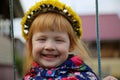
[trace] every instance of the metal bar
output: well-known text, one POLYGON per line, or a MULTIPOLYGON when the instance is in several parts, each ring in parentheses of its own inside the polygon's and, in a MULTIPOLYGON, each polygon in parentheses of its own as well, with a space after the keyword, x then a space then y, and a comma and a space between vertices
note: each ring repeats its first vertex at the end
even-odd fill
POLYGON ((102 74, 101 71, 101 57, 100 44, 100 38, 99 33, 100 35, 99 28, 99 18, 98 5, 98 0, 96 0, 96 37, 97 35, 96 39, 97 47, 98 61, 98 75, 100 80, 102 80, 101 75, 102 74))
POLYGON ((10 25, 11 30, 10 34, 11 32, 12 45, 13 58, 13 66, 14 74, 13 72, 14 75, 13 76, 14 80, 16 80, 16 70, 15 57, 15 52, 14 48, 15 50, 14 39, 14 33, 13 20, 13 0, 9 0, 9 3, 10 15, 11 27, 10 25))

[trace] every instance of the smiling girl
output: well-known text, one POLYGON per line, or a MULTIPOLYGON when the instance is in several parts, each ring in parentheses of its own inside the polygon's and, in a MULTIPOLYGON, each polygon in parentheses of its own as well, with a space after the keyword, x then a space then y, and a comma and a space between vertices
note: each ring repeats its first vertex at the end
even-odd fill
POLYGON ((83 45, 81 42, 80 38, 82 34, 82 25, 80 17, 69 7, 62 3, 57 0, 42 0, 39 2, 31 8, 30 9, 23 18, 22 21, 22 29, 23 37, 25 38, 27 46, 26 47, 26 58, 25 67, 24 65, 26 75, 24 76, 23 80, 98 80, 97 76, 96 75, 89 66, 84 63, 84 58, 88 57, 88 54, 83 45))

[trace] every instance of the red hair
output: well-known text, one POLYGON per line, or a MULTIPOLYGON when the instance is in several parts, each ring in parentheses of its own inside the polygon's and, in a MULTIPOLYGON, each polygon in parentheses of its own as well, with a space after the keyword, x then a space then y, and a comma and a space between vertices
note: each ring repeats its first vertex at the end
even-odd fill
POLYGON ((25 71, 28 70, 30 67, 33 61, 32 50, 32 37, 35 32, 40 32, 38 31, 42 32, 48 30, 52 31, 67 32, 69 36, 70 42, 70 47, 74 50, 75 50, 81 54, 81 56, 85 56, 83 55, 87 56, 87 53, 82 45, 79 43, 80 39, 79 40, 77 36, 76 36, 74 31, 71 25, 67 19, 61 15, 57 13, 54 13, 51 12, 47 13, 41 14, 36 17, 32 23, 30 28, 29 31, 27 39, 26 55, 25 66, 24 68, 27 68, 23 71, 27 72, 25 71))

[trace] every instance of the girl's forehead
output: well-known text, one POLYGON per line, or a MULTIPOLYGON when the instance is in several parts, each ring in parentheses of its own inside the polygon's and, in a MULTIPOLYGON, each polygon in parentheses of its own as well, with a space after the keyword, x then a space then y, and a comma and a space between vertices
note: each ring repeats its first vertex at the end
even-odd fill
POLYGON ((39 29, 36 29, 32 32, 37 33, 41 33, 46 34, 51 32, 55 34, 60 33, 66 33, 68 32, 64 30, 60 30, 51 28, 46 28, 48 29, 41 29, 43 30, 39 29))
POLYGON ((69 37, 68 33, 67 32, 63 32, 51 31, 46 31, 42 32, 37 32, 33 34, 33 39, 40 38, 50 39, 54 40, 55 39, 60 39, 65 40, 67 40, 65 41, 70 40, 69 37))
POLYGON ((51 35, 51 36, 53 35, 54 36, 54 35, 57 35, 57 36, 68 35, 68 33, 63 31, 63 32, 58 32, 58 31, 42 31, 42 32, 36 32, 35 34, 37 34, 37 35, 51 35), (51 35, 51 34, 53 34, 51 35))

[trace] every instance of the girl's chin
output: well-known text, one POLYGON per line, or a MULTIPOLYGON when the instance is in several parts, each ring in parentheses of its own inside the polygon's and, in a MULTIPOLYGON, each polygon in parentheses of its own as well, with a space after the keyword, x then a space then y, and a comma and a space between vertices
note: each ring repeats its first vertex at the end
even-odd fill
POLYGON ((56 68, 58 66, 56 65, 43 65, 44 68, 56 68))
POLYGON ((46 61, 42 62, 39 62, 40 65, 46 68, 54 68, 58 66, 58 62, 53 62, 46 61))

